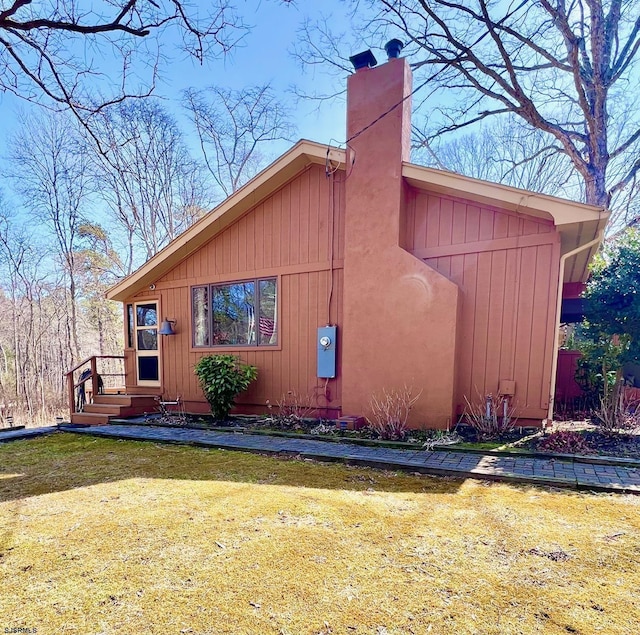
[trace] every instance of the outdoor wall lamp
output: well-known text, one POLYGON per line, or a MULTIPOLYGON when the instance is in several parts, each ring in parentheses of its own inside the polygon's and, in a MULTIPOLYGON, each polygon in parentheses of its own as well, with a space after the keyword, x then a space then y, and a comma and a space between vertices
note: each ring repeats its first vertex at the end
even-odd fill
POLYGON ((170 320, 165 318, 161 325, 159 332, 162 335, 175 335, 176 333, 173 327, 177 321, 175 320, 170 320))

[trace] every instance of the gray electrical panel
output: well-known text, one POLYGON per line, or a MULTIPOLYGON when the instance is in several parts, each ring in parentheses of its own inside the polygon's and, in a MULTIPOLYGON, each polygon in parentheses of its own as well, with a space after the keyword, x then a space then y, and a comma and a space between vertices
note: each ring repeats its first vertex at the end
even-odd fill
POLYGON ((318 378, 336 378, 336 350, 337 330, 337 326, 318 327, 317 338, 317 349, 318 353, 317 360, 317 374, 318 378))

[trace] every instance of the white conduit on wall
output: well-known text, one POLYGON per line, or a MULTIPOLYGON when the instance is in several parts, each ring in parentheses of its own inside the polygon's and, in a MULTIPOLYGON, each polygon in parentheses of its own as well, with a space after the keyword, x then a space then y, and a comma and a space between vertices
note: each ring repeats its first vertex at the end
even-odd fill
POLYGON ((562 294, 564 278, 564 271, 566 260, 575 255, 598 244, 603 240, 604 230, 601 230, 593 240, 561 256, 560 261, 555 323, 554 336, 554 342, 552 358, 552 367, 549 405, 547 415, 547 422, 550 426, 553 420, 553 414, 555 402, 555 391, 558 361, 560 320, 561 316, 562 302, 562 294))

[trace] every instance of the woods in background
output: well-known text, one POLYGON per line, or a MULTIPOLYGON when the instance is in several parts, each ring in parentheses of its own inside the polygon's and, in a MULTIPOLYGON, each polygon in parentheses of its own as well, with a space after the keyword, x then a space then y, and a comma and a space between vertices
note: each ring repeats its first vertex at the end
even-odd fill
MULTIPOLYGON (((105 291, 119 278, 132 272, 226 196, 227 192, 207 167, 206 157, 194 158, 176 118, 158 101, 150 97, 140 101, 122 102, 101 110, 94 119, 91 131, 69 113, 40 111, 23 115, 21 126, 7 142, 8 168, 4 170, 0 209, 0 305, 4 319, 0 325, 0 420, 10 414, 17 420, 50 422, 66 409, 64 373, 91 355, 122 355, 123 346, 121 305, 104 300, 105 291)), ((226 157, 216 157, 216 165, 233 176, 234 189, 246 182, 271 159, 270 149, 262 143, 293 129, 287 111, 266 87, 249 88, 243 98, 239 92, 233 97, 261 109, 261 117, 273 121, 271 132, 246 144, 242 138, 248 131, 226 121, 223 112, 209 127, 217 126, 216 142, 236 149, 225 166, 226 157)), ((200 93, 200 124, 212 111, 205 93, 200 93)), ((219 94, 211 91, 210 100, 219 94)))

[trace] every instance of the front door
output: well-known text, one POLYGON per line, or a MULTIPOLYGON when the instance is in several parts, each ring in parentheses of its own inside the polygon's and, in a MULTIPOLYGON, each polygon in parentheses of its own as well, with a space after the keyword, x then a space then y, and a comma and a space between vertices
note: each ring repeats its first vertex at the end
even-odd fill
POLYGON ((137 384, 141 386, 160 386, 160 370, 158 310, 158 303, 153 300, 134 304, 135 320, 135 330, 134 337, 136 352, 136 370, 137 384))

